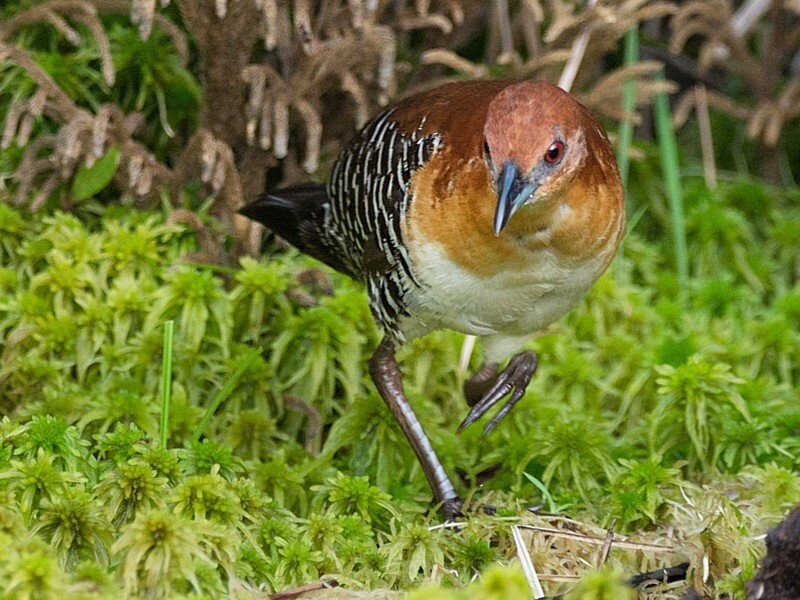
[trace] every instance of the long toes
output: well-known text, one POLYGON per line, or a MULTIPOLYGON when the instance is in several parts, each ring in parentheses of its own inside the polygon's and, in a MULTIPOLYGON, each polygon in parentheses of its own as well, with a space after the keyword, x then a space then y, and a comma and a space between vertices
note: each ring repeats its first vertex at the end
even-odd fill
POLYGON ((473 406, 461 423, 459 425, 457 429, 457 433, 459 433, 478 419, 486 410, 481 411, 477 405, 473 406))
POLYGON ((483 435, 488 435, 497 425, 511 410, 522 397, 523 397, 525 389, 523 388, 516 388, 514 394, 492 418, 484 428, 483 435))
POLYGON ((484 363, 479 368, 464 384, 464 394, 466 402, 470 407, 474 406, 485 396, 487 391, 494 383, 498 374, 497 365, 493 363, 484 363))
POLYGON ((511 391, 512 387, 506 380, 505 373, 502 373, 495 382, 494 384, 476 404, 472 407, 467 415, 458 428, 459 432, 481 417, 494 405, 511 391))
POLYGON ((481 417, 491 408, 504 397, 513 391, 512 396, 484 428, 484 435, 492 431, 522 397, 526 390, 532 376, 535 372, 538 365, 538 358, 535 353, 526 351, 514 356, 506 367, 497 377, 491 386, 486 390, 481 398, 476 402, 458 428, 459 432, 481 417))

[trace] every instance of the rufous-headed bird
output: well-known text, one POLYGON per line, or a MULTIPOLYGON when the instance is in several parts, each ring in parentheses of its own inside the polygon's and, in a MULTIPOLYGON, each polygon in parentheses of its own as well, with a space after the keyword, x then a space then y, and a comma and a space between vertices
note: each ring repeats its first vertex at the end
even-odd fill
POLYGON ((516 353, 502 370, 498 365, 536 333, 575 306, 612 261, 625 228, 623 193, 614 155, 606 133, 589 111, 566 92, 543 81, 473 81, 448 84, 404 99, 369 122, 337 158, 326 186, 309 183, 269 193, 240 211, 267 226, 302 251, 365 283, 372 314, 385 335, 369 361, 372 379, 411 444, 446 519, 459 515, 462 503, 405 395, 395 351, 400 344, 434 330, 446 328, 482 337, 485 362, 463 386, 470 409, 460 428, 477 420, 502 399, 509 398, 485 427, 487 432, 521 399, 537 366, 537 354, 528 350, 516 353))

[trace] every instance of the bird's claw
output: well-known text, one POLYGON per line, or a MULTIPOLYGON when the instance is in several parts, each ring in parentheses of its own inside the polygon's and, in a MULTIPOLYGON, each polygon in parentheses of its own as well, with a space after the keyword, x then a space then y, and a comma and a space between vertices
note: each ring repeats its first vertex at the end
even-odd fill
POLYGON ((485 426, 483 435, 490 433, 523 396, 538 364, 538 357, 534 352, 524 351, 512 357, 505 369, 497 375, 494 381, 476 402, 475 401, 466 417, 459 426, 458 431, 461 431, 481 417, 504 397, 511 393, 510 398, 485 426))
POLYGON ((462 510, 463 504, 460 498, 456 496, 447 499, 442 502, 439 508, 439 512, 444 518, 445 523, 450 523, 463 516, 462 510))
POLYGON ((497 506, 489 504, 478 504, 465 506, 461 500, 457 497, 443 501, 440 506, 439 511, 444 518, 445 523, 453 523, 459 519, 468 518, 471 513, 479 511, 488 516, 495 516, 497 513, 497 506))

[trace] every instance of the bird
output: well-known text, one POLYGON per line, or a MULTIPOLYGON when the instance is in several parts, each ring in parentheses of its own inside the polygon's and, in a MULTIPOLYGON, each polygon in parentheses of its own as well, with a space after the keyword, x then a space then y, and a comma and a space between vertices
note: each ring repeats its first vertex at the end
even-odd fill
POLYGON ((448 83, 404 98, 369 121, 338 154, 326 184, 304 183, 265 193, 238 212, 265 225, 301 251, 364 283, 372 316, 384 334, 368 363, 371 378, 411 445, 446 521, 462 515, 462 501, 406 397, 395 351, 410 340, 435 330, 449 329, 481 337, 485 360, 463 386, 469 410, 458 431, 484 416, 494 406, 507 399, 483 429, 486 434, 521 400, 538 365, 538 354, 522 347, 538 332, 575 307, 610 264, 620 244, 626 224, 623 189, 609 137, 594 116, 569 93, 545 81, 479 80, 448 83))

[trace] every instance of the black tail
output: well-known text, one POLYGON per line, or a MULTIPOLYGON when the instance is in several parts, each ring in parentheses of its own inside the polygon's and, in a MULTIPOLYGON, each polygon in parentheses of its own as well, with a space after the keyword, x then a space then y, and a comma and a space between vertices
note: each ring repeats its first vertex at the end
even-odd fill
POLYGON ((241 208, 238 213, 261 223, 304 252, 347 274, 352 274, 343 262, 336 249, 329 244, 324 225, 325 206, 330 202, 324 185, 311 183, 306 183, 278 190, 272 193, 265 194, 257 200, 241 208))

